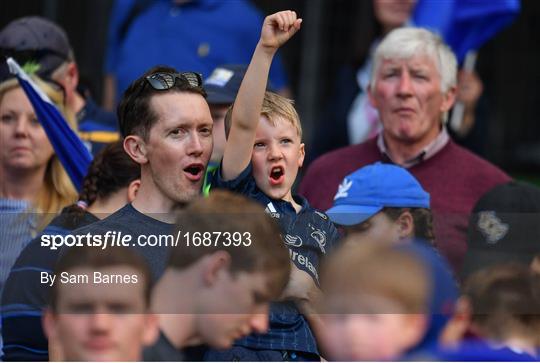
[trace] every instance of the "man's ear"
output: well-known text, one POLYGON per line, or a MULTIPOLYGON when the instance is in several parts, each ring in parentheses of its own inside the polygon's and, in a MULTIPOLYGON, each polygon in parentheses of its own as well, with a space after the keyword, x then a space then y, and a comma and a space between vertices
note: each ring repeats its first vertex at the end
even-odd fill
POLYGON ((74 89, 75 90, 79 82, 79 73, 78 68, 75 62, 70 62, 67 66, 66 78, 66 82, 68 82, 70 89, 74 89))
POLYGON ((453 106, 455 102, 457 93, 457 87, 453 86, 444 94, 443 95, 443 101, 441 105, 441 112, 448 112, 453 106))
POLYGON ((47 308, 44 312, 42 319, 42 323, 43 329, 48 340, 49 361, 64 361, 64 355, 62 346, 58 335, 56 322, 56 318, 55 314, 51 309, 47 308))
POLYGON ((398 226, 398 234, 400 239, 408 238, 414 236, 414 220, 412 215, 410 211, 406 210, 408 211, 403 212, 398 218, 396 222, 398 226))
POLYGON ((148 313, 144 314, 145 320, 143 336, 143 346, 150 346, 154 344, 157 340, 159 336, 159 331, 158 318, 156 314, 152 313, 148 313))
POLYGON ((125 138, 123 143, 124 149, 129 156, 137 163, 142 165, 148 162, 146 145, 144 141, 141 136, 135 135, 130 135, 125 138))
POLYGON ((133 202, 136 196, 139 189, 141 183, 140 179, 136 179, 130 183, 127 189, 127 195, 128 201, 129 203, 133 202))
POLYGON ((42 319, 43 330, 44 330, 46 337, 50 340, 56 338, 57 334, 56 333, 56 324, 54 314, 48 307, 44 312, 42 319))
POLYGON ((425 334, 428 326, 428 318, 423 314, 406 314, 407 323, 402 331, 401 336, 401 341, 404 351, 409 349, 417 345, 421 341, 425 334))
POLYGON ((303 164, 305 157, 305 144, 303 143, 301 143, 300 146, 299 154, 298 167, 301 168, 303 164))
POLYGON ((203 266, 204 272, 203 274, 204 278, 204 284, 208 286, 214 285, 220 278, 225 273, 230 273, 231 256, 228 252, 221 250, 223 251, 217 251, 211 254, 206 256, 203 266))
POLYGON ((369 83, 367 89, 368 98, 369 102, 373 108, 377 108, 376 100, 372 91, 372 85, 373 84, 369 83))

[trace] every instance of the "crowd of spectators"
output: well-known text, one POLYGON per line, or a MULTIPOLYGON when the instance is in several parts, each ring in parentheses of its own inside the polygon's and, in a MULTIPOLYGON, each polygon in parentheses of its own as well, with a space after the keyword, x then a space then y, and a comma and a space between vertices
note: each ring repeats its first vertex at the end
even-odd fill
POLYGON ((103 109, 78 88, 79 70, 66 32, 50 20, 35 15, 16 19, 0 31, 0 51, 15 60, 57 108, 94 158, 78 192, 43 127, 35 102, 5 65, 0 66, 0 227, 1 358, 6 361, 316 361, 461 360, 536 361, 540 356, 540 188, 511 178, 505 171, 455 142, 452 135, 465 133, 476 123, 475 108, 483 86, 476 74, 460 72, 454 51, 433 31, 406 25, 416 1, 374 1, 374 14, 380 27, 365 58, 352 69, 346 65, 336 80, 353 84, 346 96, 337 92, 327 104, 331 117, 308 149, 304 142, 301 118, 295 108, 278 53, 301 29, 304 20, 295 11, 283 10, 263 18, 248 1, 157 1, 117 0, 113 6, 107 52, 106 101, 103 109), (466 106, 461 130, 450 130, 446 122, 457 99, 466 106), (299 178, 308 150, 314 150, 317 157, 299 178))

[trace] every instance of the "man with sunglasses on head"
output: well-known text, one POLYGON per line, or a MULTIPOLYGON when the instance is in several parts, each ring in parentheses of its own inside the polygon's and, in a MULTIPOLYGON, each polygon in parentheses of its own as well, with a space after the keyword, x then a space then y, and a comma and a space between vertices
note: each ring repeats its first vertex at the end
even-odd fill
MULTIPOLYGON (((46 80, 51 81, 64 89, 66 106, 77 116, 79 135, 94 155, 106 144, 119 139, 117 123, 114 114, 105 111, 98 107, 87 93, 79 85, 79 71, 74 57, 74 53, 65 31, 56 24, 44 18, 36 16, 29 16, 14 20, 0 31, 0 48, 2 55, 12 57, 22 65, 35 70, 38 76, 46 80)), ((6 63, 2 62, 0 69, 2 79, 13 76, 9 73, 6 63)))
MULTIPOLYGON (((200 75, 193 73, 178 73, 175 69, 167 67, 154 67, 136 80, 126 89, 118 109, 119 126, 125 151, 141 168, 140 186, 134 200, 106 218, 73 231, 71 235, 63 236, 63 241, 82 241, 73 247, 73 243, 56 246, 62 255, 66 249, 89 245, 106 250, 117 245, 129 247, 141 255, 148 263, 153 281, 157 280, 164 272, 172 243, 169 238, 172 234, 175 218, 173 210, 176 206, 189 203, 200 195, 205 170, 213 148, 212 129, 213 123, 200 75), (103 243, 108 237, 108 244, 103 243)), ((15 355, 24 356, 24 360, 40 359, 47 351, 45 346, 38 354, 13 346, 5 360, 12 360, 15 355)), ((33 332, 27 331, 19 337, 19 344, 32 341, 33 332)), ((43 243, 41 248, 52 248, 43 243)), ((181 239, 177 243, 187 243, 181 239)))
POLYGON ((124 148, 130 157, 141 166, 141 183, 134 201, 103 220, 73 232, 78 235, 114 233, 118 236, 130 236, 129 245, 139 251, 146 258, 155 279, 161 275, 165 267, 168 248, 172 244, 163 237, 160 243, 155 237, 171 236, 174 219, 172 212, 177 205, 187 204, 199 196, 204 177, 204 173, 212 152, 213 143, 212 132, 213 123, 200 75, 196 73, 178 73, 174 68, 159 66, 152 68, 136 80, 126 89, 118 108, 119 129, 124 140, 124 148))

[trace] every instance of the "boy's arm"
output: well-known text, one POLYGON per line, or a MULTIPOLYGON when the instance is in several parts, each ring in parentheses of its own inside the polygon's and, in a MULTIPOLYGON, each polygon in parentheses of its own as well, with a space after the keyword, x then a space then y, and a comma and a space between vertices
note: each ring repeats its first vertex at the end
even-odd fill
POLYGON ((269 16, 264 19, 260 38, 237 95, 232 112, 232 122, 222 161, 222 178, 226 181, 234 179, 248 166, 251 159, 256 131, 258 125, 270 67, 273 58, 278 48, 291 38, 299 30, 302 19, 297 19, 296 13, 292 11, 282 11, 269 16))

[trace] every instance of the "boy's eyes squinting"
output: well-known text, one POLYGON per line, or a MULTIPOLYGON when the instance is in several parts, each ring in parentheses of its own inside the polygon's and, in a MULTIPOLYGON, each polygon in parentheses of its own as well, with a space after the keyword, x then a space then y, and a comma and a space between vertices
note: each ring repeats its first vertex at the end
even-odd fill
POLYGON ((265 146, 265 143, 261 142, 256 142, 254 145, 255 148, 260 148, 265 146))

